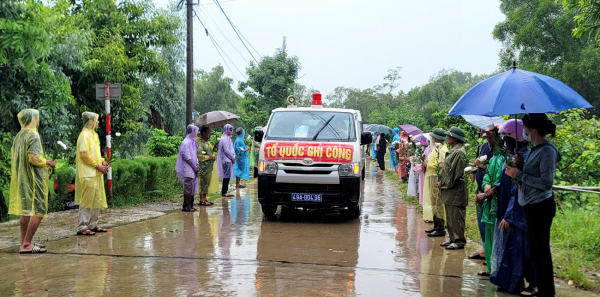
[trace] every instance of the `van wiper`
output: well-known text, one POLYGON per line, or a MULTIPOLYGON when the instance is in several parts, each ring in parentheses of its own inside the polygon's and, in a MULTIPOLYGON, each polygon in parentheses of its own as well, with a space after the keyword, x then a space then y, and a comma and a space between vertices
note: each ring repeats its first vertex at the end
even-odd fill
MULTIPOLYGON (((338 139, 342 140, 342 139, 338 132, 330 125, 326 125, 326 127, 328 127, 330 131, 336 135, 338 139)), ((314 117, 313 118, 317 117, 319 118, 321 122, 325 122, 325 119, 319 115, 317 114, 310 114, 314 117)))
POLYGON ((316 138, 317 138, 320 133, 331 121, 335 116, 334 114, 332 117, 323 124, 317 132, 312 139, 313 142, 316 138))

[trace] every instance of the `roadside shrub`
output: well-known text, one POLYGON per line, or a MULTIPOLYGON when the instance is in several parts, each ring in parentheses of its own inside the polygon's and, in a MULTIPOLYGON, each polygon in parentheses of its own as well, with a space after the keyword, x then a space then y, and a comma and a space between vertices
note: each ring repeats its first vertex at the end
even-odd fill
POLYGON ((158 157, 167 157, 177 155, 180 146, 183 139, 181 136, 169 136, 165 131, 158 129, 154 129, 152 137, 148 141, 146 145, 148 152, 151 156, 158 157))
POLYGON ((171 198, 174 195, 179 191, 180 185, 175 172, 176 157, 171 157, 138 158, 134 160, 117 160, 112 162, 113 178, 113 206, 119 207, 128 205, 148 202, 171 198))
POLYGON ((74 181, 76 175, 76 171, 71 167, 67 166, 63 166, 56 169, 53 177, 50 181, 50 189, 53 189, 54 179, 55 177, 58 184, 58 188, 55 193, 63 199, 68 193, 68 188, 74 181))

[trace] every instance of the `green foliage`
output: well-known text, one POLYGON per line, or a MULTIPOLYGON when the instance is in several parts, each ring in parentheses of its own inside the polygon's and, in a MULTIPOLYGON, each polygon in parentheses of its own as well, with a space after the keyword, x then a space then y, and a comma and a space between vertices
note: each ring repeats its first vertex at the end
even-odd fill
POLYGON ((11 157, 12 137, 10 133, 0 133, 0 189, 9 185, 11 176, 11 157))
POLYGON ((213 131, 209 140, 209 141, 213 147, 217 144, 217 140, 222 136, 222 132, 217 132, 213 131))
POLYGON ((220 65, 218 65, 209 72, 199 70, 195 72, 194 91, 194 109, 202 114, 210 111, 221 110, 226 110, 231 112, 235 112, 240 109, 240 102, 242 98, 232 89, 233 79, 224 76, 224 68, 220 65))
POLYGON ((600 44, 600 2, 592 0, 561 0, 563 7, 567 8, 576 12, 575 20, 577 21, 577 27, 573 31, 573 35, 579 38, 583 37, 585 34, 590 39, 595 39, 600 44))
MULTIPOLYGON (((55 175, 56 181, 58 185, 57 191, 55 192, 61 199, 65 198, 68 193, 68 189, 69 185, 73 184, 76 176, 76 172, 74 168, 66 166, 55 169, 55 175)), ((54 180, 51 180, 52 185, 54 182, 54 180)))
MULTIPOLYGON (((600 164, 600 152, 597 151, 600 146, 600 122, 596 117, 586 118, 588 112, 582 109, 562 112, 558 118, 560 118, 560 123, 557 127, 556 136, 552 141, 559 149, 563 160, 557 165, 555 184, 562 185, 571 185, 600 187, 600 169, 597 164, 600 164)), ((596 209, 600 203, 597 194, 565 191, 557 191, 558 197, 565 201, 565 205, 568 207, 584 205, 590 209, 596 209)))
POLYGON ((154 129, 152 137, 147 141, 146 147, 150 155, 156 157, 167 157, 177 155, 181 144, 183 139, 181 136, 169 136, 165 131, 158 129, 154 129))
POLYGON ((156 157, 154 158, 138 158, 134 160, 117 160, 112 163, 112 169, 114 174, 113 185, 113 203, 115 207, 120 207, 140 203, 172 198, 177 193, 182 190, 175 171, 176 157, 156 157))
POLYGON ((301 67, 298 58, 288 56, 287 52, 278 49, 273 57, 265 56, 256 66, 253 61, 246 70, 248 77, 248 82, 239 82, 238 91, 244 92, 244 98, 241 102, 242 108, 241 121, 249 128, 265 125, 272 110, 276 108, 287 106, 286 99, 293 92, 295 85, 295 81, 298 77, 298 73, 301 67))
MULTIPOLYGON (((554 0, 504 0, 500 6, 501 11, 506 15, 506 20, 497 24, 492 35, 506 46, 500 54, 500 67, 507 70, 512 66, 512 62, 516 60, 518 68, 547 75, 563 81, 584 97, 594 106, 600 106, 600 95, 596 86, 600 84, 600 48, 596 40, 577 39, 571 35, 576 26, 575 17, 579 13, 573 9, 564 9, 562 5, 554 0)), ((600 108, 591 110, 592 114, 600 115, 600 108)), ((585 0, 576 2, 584 4, 590 1, 585 0)))

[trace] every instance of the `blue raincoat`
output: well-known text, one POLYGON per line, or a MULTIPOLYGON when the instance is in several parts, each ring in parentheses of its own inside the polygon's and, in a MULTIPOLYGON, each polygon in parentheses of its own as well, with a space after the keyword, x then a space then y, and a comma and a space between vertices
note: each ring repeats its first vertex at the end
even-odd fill
MULTIPOLYGON (((509 176, 505 174, 506 167, 504 165, 499 185, 499 193, 497 201, 496 228, 494 243, 492 254, 492 266, 490 278, 490 282, 511 292, 515 290, 518 283, 521 277, 525 276, 530 285, 536 287, 537 283, 534 266, 530 259, 530 253, 528 240, 527 225, 523 208, 518 202, 518 193, 517 186, 514 184, 509 176), (510 228, 506 231, 498 226, 503 219, 510 223, 510 228)), ((526 158, 530 152, 524 147, 520 152, 526 158)))
POLYGON ((393 145, 393 143, 397 141, 400 142, 401 142, 400 135, 399 136, 400 131, 399 128, 395 128, 392 130, 394 134, 392 141, 392 145, 390 147, 390 168, 394 168, 398 166, 399 164, 398 160, 396 157, 396 151, 393 145))
POLYGON ((375 148, 376 145, 375 142, 377 136, 375 132, 372 132, 372 137, 373 141, 371 145, 372 145, 371 153, 371 157, 374 159, 376 159, 377 155, 376 157, 376 152, 377 152, 375 148))
POLYGON ((249 172, 249 156, 247 151, 245 151, 246 147, 244 142, 245 130, 242 130, 242 133, 238 135, 234 143, 234 149, 236 157, 236 161, 234 164, 234 174, 236 178, 238 177, 245 180, 249 180, 250 177, 249 172))

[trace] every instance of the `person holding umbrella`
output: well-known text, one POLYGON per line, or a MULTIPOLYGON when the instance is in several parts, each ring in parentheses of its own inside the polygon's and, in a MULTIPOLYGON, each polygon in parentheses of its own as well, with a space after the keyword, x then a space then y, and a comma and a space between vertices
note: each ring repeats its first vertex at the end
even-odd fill
MULTIPOLYGON (((555 176, 556 164, 561 160, 561 156, 556 146, 547 139, 547 135, 555 135, 556 125, 551 122, 545 114, 541 113, 526 114, 522 119, 523 123, 523 137, 528 141, 532 141, 534 145, 529 155, 524 161, 522 169, 506 165, 506 175, 516 179, 520 185, 518 203, 524 207, 527 224, 531 257, 536 269, 536 277, 538 281, 538 295, 543 296, 555 296, 555 290, 552 257, 550 247, 550 233, 553 219, 556 213, 556 209, 552 188, 555 176)), ((522 158, 516 158, 517 164, 522 163, 522 158)))
POLYGON ((223 133, 221 139, 219 143, 218 156, 218 166, 219 178, 223 179, 223 181, 221 193, 223 197, 233 197, 233 195, 227 193, 230 180, 232 176, 233 170, 233 165, 236 161, 235 152, 233 147, 233 143, 231 137, 233 133, 233 128, 230 124, 226 124, 223 129, 223 133))

